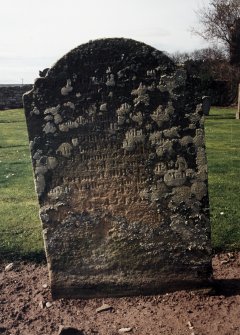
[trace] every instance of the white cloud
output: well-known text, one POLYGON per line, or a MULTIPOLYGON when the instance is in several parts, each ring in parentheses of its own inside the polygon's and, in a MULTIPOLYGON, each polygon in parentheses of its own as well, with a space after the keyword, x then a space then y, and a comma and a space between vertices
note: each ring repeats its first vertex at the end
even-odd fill
POLYGON ((9 0, 1 3, 1 16, 0 25, 1 33, 0 70, 0 83, 9 80, 16 82, 20 77, 32 82, 34 78, 38 76, 38 70, 52 65, 55 61, 73 48, 92 39, 104 37, 124 37, 136 39, 166 51, 172 52, 178 50, 191 50, 204 46, 200 39, 192 36, 188 30, 189 26, 195 24, 195 15, 192 9, 197 8, 198 0, 147 0, 62 0, 9 0))

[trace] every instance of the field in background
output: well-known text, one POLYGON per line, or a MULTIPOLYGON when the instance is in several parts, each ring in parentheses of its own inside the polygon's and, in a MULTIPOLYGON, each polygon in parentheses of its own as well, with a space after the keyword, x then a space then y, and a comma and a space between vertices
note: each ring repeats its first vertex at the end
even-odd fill
POLYGON ((213 247, 217 250, 229 250, 240 249, 240 180, 239 176, 240 168, 240 120, 235 119, 236 109, 212 108, 205 124, 206 140, 209 177, 209 189, 212 232, 212 239, 213 247))
MULTIPOLYGON (((43 247, 40 223, 38 216, 38 206, 34 188, 31 164, 29 156, 27 133, 23 110, 0 111, 0 254, 5 257, 21 256, 34 257, 43 255, 43 247)), ((206 121, 206 129, 207 151, 209 170, 209 186, 213 247, 217 250, 227 250, 240 249, 240 208, 239 204, 240 184, 239 172, 240 164, 240 121, 234 119, 235 115, 235 109, 212 108, 210 115, 206 121)))
POLYGON ((37 199, 35 194, 31 164, 30 159, 27 133, 25 119, 22 109, 0 112, 0 253, 7 256, 18 255, 35 255, 41 253, 43 249, 40 224, 38 216, 38 210, 37 199))

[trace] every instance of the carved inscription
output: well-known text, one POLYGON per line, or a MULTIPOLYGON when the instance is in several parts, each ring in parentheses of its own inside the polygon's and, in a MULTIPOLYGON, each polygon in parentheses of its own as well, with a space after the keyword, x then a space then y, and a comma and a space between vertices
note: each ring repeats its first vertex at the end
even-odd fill
POLYGON ((87 43, 72 51, 54 65, 43 78, 37 80, 32 91, 24 96, 24 102, 29 134, 36 189, 39 198, 41 219, 43 224, 45 244, 50 271, 53 296, 90 296, 112 294, 133 294, 141 292, 159 291, 166 286, 178 287, 178 283, 203 283, 211 271, 207 184, 207 166, 205 153, 201 98, 194 93, 195 82, 184 68, 179 68, 163 53, 141 43, 123 39, 107 39, 87 43))

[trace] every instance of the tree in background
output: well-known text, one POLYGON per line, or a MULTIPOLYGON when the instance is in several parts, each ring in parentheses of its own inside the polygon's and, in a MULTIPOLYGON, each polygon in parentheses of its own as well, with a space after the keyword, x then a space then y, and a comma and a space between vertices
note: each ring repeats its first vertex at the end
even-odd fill
POLYGON ((201 83, 199 89, 203 95, 207 95, 211 96, 212 104, 218 106, 227 106, 237 102, 237 91, 240 75, 240 67, 231 65, 226 54, 223 49, 207 47, 209 48, 195 50, 192 52, 175 52, 169 56, 178 64, 184 64, 186 69, 195 77, 199 78, 201 83))
POLYGON ((239 67, 240 69, 240 18, 236 20, 232 29, 231 41, 230 50, 230 63, 239 67))
POLYGON ((196 12, 199 22, 199 26, 192 29, 193 32, 208 41, 212 43, 220 43, 224 47, 226 52, 231 58, 231 54, 234 48, 233 43, 233 35, 237 33, 233 30, 237 27, 236 21, 240 18, 240 0, 211 0, 208 6, 204 6, 198 9, 196 12))
POLYGON ((207 48, 199 49, 195 50, 192 52, 180 52, 178 51, 168 55, 177 63, 185 63, 185 62, 190 60, 197 61, 227 61, 226 55, 223 49, 221 49, 217 47, 209 47, 207 48))

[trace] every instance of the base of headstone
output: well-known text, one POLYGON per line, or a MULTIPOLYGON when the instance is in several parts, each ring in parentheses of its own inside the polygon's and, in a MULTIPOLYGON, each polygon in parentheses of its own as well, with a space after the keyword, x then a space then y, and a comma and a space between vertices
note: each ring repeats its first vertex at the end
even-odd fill
POLYGON ((138 274, 134 274, 128 278, 123 278, 121 279, 117 276, 108 276, 106 283, 103 278, 95 277, 93 281, 85 279, 83 275, 81 285, 79 282, 79 277, 76 278, 62 274, 59 274, 59 282, 58 282, 55 274, 51 286, 52 299, 69 298, 78 298, 87 299, 92 298, 117 297, 160 294, 183 290, 194 290, 203 291, 211 289, 212 284, 209 278, 213 269, 205 268, 200 269, 199 267, 196 269, 188 269, 188 273, 177 273, 173 271, 171 278, 168 271, 165 276, 160 276, 156 272, 156 275, 149 278, 144 276, 140 273, 138 274), (206 274, 206 278, 204 281, 203 276, 199 277, 199 271, 206 274))

